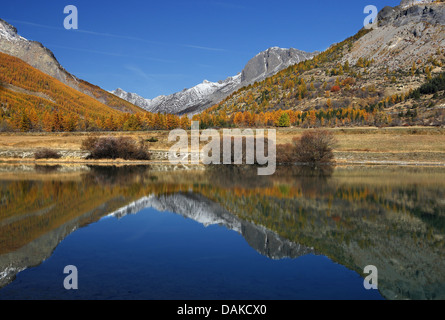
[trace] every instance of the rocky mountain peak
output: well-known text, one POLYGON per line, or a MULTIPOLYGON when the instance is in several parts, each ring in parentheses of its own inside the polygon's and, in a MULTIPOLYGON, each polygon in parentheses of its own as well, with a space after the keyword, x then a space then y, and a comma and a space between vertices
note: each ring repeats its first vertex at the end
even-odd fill
POLYGON ((292 65, 311 58, 317 54, 315 53, 310 53, 291 48, 289 49, 285 49, 277 47, 272 47, 258 54, 248 62, 242 73, 241 80, 244 84, 250 84, 257 81, 261 81, 270 76, 292 65))
POLYGON ((379 26, 392 25, 396 27, 401 27, 410 24, 422 24, 426 22, 435 25, 439 24, 441 25, 445 25, 445 6, 441 3, 436 3, 432 0, 421 0, 417 1, 411 0, 403 0, 399 6, 395 7, 390 7, 388 6, 382 9, 379 13, 379 26))
POLYGON ((398 70, 408 67, 421 58, 426 59, 445 46, 445 3, 437 3, 430 0, 414 1, 409 0, 402 1, 400 5, 395 7, 385 7, 379 12, 378 19, 379 23, 377 28, 368 33, 356 41, 351 51, 343 58, 343 62, 347 60, 354 65, 360 57, 375 60, 375 66, 383 66, 393 70, 398 70))
POLYGON ((295 49, 285 49, 277 47, 272 47, 258 54, 252 59, 247 64, 243 71, 234 76, 215 82, 205 80, 196 86, 168 96, 160 96, 153 99, 145 99, 135 94, 130 94, 120 89, 111 92, 117 96, 151 112, 157 112, 179 114, 193 114, 198 113, 214 105, 242 87, 264 79, 292 65, 311 58, 318 53, 310 53, 295 49))
POLYGON ((4 20, 0 19, 0 52, 16 57, 26 62, 32 66, 68 85, 67 78, 74 79, 74 77, 68 74, 65 69, 61 66, 51 51, 38 42, 28 40, 18 34, 17 29, 4 20))
POLYGON ((428 3, 435 2, 435 0, 401 0, 401 2, 399 6, 404 9, 409 7, 413 5, 428 3))
POLYGON ((0 20, 0 37, 5 39, 9 41, 26 40, 17 34, 17 30, 16 28, 5 21, 1 19, 0 20))

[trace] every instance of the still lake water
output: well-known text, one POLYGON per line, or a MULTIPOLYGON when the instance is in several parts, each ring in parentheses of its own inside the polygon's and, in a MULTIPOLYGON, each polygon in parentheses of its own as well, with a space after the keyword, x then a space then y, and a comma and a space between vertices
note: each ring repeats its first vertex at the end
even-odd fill
POLYGON ((315 171, 302 168, 280 168, 273 177, 258 177, 254 169, 221 167, 198 170, 166 171, 164 167, 22 167, 8 166, 0 169, 0 299, 212 299, 284 300, 303 299, 445 299, 445 168, 359 167, 327 168, 315 171), (78 290, 64 290, 64 267, 72 264, 78 268, 78 290), (363 270, 369 264, 378 268, 378 290, 365 290, 363 270))

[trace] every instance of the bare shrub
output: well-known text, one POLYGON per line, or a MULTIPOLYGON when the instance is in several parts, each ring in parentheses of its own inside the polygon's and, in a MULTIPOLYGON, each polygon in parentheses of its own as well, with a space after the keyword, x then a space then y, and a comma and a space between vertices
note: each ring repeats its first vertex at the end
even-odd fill
POLYGON ((277 158, 276 160, 278 164, 288 164, 296 162, 295 157, 295 145, 290 143, 286 144, 281 144, 276 146, 276 150, 277 158))
POLYGON ((61 157, 61 155, 56 151, 51 149, 45 148, 46 149, 42 149, 35 152, 34 157, 36 159, 60 159, 61 157))
POLYGON ((331 131, 323 130, 311 130, 303 133, 303 135, 299 138, 294 138, 292 144, 282 145, 277 146, 277 163, 285 164, 294 163, 302 163, 312 165, 331 163, 334 161, 333 147, 337 141, 331 131))
POLYGON ((294 141, 296 152, 296 158, 297 162, 313 164, 328 163, 332 162, 334 158, 333 150, 336 140, 332 132, 325 130, 311 130, 304 133, 300 139, 294 139, 294 141))
POLYGON ((150 155, 146 147, 145 141, 141 140, 138 143, 130 137, 98 137, 90 136, 82 142, 82 150, 90 152, 89 159, 113 159, 136 160, 150 160, 150 155))

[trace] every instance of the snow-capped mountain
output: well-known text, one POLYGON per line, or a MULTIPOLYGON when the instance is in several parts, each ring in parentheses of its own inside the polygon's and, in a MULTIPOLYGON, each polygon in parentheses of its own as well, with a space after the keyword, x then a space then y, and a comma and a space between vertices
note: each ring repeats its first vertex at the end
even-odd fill
POLYGON ((227 78, 225 81, 211 82, 206 80, 202 83, 192 88, 167 96, 159 96, 153 99, 146 99, 134 93, 129 93, 119 88, 112 93, 123 99, 128 101, 148 111, 156 113, 156 112, 177 114, 196 113, 201 111, 213 105, 235 91, 241 86, 241 74, 235 75, 237 76, 227 78))
POLYGON ((1 19, 0 20, 0 37, 5 38, 6 40, 15 42, 16 41, 22 41, 26 40, 26 39, 18 35, 17 32, 16 28, 9 24, 5 21, 1 19))
POLYGON ((238 74, 223 81, 211 82, 206 80, 202 83, 192 88, 167 96, 159 96, 153 99, 146 99, 134 93, 129 93, 119 88, 111 92, 119 97, 148 111, 155 112, 178 114, 196 114, 212 106, 225 98, 240 88, 264 79, 292 65, 311 58, 318 53, 310 53, 295 49, 285 49, 274 47, 266 50, 258 54, 248 62, 245 68, 238 74))

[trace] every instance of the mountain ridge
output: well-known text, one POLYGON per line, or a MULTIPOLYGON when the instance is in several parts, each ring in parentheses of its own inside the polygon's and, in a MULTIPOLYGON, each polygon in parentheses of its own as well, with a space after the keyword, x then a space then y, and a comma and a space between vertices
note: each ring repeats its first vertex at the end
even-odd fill
POLYGON ((114 109, 124 112, 132 113, 143 112, 140 108, 124 100, 119 98, 95 85, 89 83, 68 72, 59 62, 52 51, 39 42, 26 39, 18 34, 17 28, 0 18, 0 52, 17 58, 25 62, 31 66, 56 79, 66 85, 84 94, 88 95, 99 102, 104 104, 114 109))
POLYGON ((181 115, 184 114, 195 114, 203 111, 214 105, 235 91, 243 87, 264 79, 294 64, 311 58, 319 52, 311 53, 292 48, 286 49, 275 47, 271 47, 259 53, 248 62, 243 70, 236 75, 217 82, 212 82, 205 80, 201 83, 195 86, 167 96, 163 95, 150 99, 146 99, 135 93, 129 93, 120 88, 110 92, 119 97, 132 103, 150 112, 172 113, 181 115))
MULTIPOLYGON (((207 118, 214 122, 223 117, 229 119, 236 126, 268 125, 276 125, 280 117, 287 112, 290 122, 285 126, 314 127, 325 126, 329 127, 363 125, 380 126, 397 125, 395 126, 414 125, 436 126, 445 124, 445 114, 442 107, 445 96, 441 87, 427 83, 445 71, 445 2, 425 2, 417 3, 403 2, 407 6, 385 7, 378 13, 378 27, 368 30, 363 28, 354 35, 339 43, 334 44, 326 50, 313 58, 289 67, 266 79, 251 86, 243 87, 208 110, 208 115, 201 115, 196 119, 205 122, 207 118), (423 85, 435 87, 421 96, 414 92, 423 85)), ((204 126, 214 126, 211 122, 204 126)))

